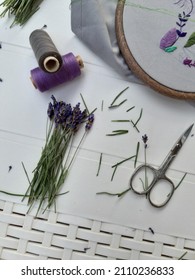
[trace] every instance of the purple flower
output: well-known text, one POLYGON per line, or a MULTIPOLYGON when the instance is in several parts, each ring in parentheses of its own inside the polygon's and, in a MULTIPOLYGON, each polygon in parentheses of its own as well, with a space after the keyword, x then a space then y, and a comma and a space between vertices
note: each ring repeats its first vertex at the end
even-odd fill
POLYGON ((164 50, 165 49, 173 45, 177 40, 177 32, 176 28, 173 28, 167 32, 162 38, 160 42, 160 48, 164 50))
POLYGON ((50 102, 48 106, 47 114, 50 119, 52 119, 54 115, 54 109, 52 103, 50 102))
POLYGON ((146 150, 147 146, 148 137, 145 133, 142 137, 142 140, 145 145, 144 146, 146 150))
POLYGON ((72 132, 76 132, 79 128, 80 125, 84 122, 86 122, 86 126, 85 126, 87 130, 90 129, 94 120, 94 114, 90 114, 87 118, 87 113, 86 109, 82 111, 81 111, 80 107, 80 103, 76 103, 78 104, 76 106, 72 108, 71 104, 68 104, 62 101, 58 102, 54 96, 52 94, 51 99, 52 97, 53 105, 50 101, 48 108, 47 113, 50 119, 54 119, 55 125, 57 127, 60 125, 61 128, 67 130, 71 130, 72 132))
POLYGON ((88 130, 92 127, 94 120, 94 114, 90 114, 87 119, 86 126, 85 124, 85 129, 88 130))
POLYGON ((189 65, 187 66, 191 67, 192 60, 187 58, 186 57, 183 61, 184 66, 185 65, 189 65))
POLYGON ((80 103, 78 103, 73 109, 72 114, 72 118, 71 129, 75 132, 77 131, 80 125, 83 121, 85 117, 85 113, 84 111, 82 112, 80 108, 80 103))

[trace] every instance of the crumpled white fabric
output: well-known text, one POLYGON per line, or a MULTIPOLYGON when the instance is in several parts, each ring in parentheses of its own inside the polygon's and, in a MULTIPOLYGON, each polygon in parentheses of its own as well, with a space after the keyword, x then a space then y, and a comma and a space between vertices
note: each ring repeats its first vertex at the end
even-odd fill
POLYGON ((121 54, 117 41, 115 30, 115 13, 118 1, 119 0, 71 0, 71 26, 72 30, 78 37, 81 40, 97 55, 120 74, 130 81, 132 82, 141 83, 141 81, 137 78, 133 74, 126 64, 121 54))

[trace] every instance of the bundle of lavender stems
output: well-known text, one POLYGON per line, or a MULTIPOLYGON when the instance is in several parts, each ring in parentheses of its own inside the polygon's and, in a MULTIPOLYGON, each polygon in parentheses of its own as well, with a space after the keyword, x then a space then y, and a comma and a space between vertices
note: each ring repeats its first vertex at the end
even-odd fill
POLYGON ((52 103, 50 102, 47 110, 48 120, 46 138, 46 142, 42 152, 41 156, 37 165, 33 172, 33 179, 30 181, 24 166, 25 171, 29 181, 29 186, 26 193, 22 199, 28 198, 29 211, 35 202, 39 200, 37 214, 44 204, 44 211, 54 205, 56 211, 56 200, 57 196, 67 193, 67 192, 59 194, 59 192, 67 177, 70 168, 78 150, 86 134, 90 129, 94 120, 94 114, 88 112, 88 108, 81 111, 79 102, 75 107, 62 101, 58 102, 54 96, 52 96, 52 103), (77 147, 72 156, 70 156, 73 141, 78 131, 82 129, 84 124, 84 132, 77 147))
POLYGON ((4 8, 3 12, 0 15, 0 17, 3 17, 8 13, 9 16, 12 15, 14 16, 14 20, 12 24, 11 23, 11 27, 18 24, 22 26, 23 25, 26 23, 39 8, 40 4, 44 1, 42 0, 27 0, 23 1, 19 0, 4 0, 0 5, 1 6, 5 7, 4 8))

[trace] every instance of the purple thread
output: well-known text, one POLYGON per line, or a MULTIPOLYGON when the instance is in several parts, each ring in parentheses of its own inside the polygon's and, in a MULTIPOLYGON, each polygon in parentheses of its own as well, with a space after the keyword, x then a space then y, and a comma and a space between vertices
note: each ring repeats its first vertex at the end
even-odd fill
POLYGON ((32 70, 31 71, 31 77, 34 84, 39 91, 43 92, 48 90, 59 85, 72 80, 81 74, 81 70, 80 69, 79 64, 75 57, 72 53, 65 54, 67 55, 62 56, 63 62, 63 64, 61 68, 55 73, 47 73, 42 70, 38 67, 32 70))
POLYGON ((164 50, 165 49, 173 45, 176 41, 178 37, 177 35, 177 31, 176 28, 173 28, 167 32, 162 38, 160 42, 160 48, 164 50))

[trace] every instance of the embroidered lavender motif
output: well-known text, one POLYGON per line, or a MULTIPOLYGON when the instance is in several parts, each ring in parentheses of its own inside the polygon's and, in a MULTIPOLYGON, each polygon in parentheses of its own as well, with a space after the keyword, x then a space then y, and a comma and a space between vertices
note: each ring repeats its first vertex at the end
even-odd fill
MULTIPOLYGON (((160 42, 160 48, 169 53, 174 51, 178 48, 174 45, 180 37, 181 39, 187 35, 187 32, 183 30, 190 17, 193 10, 193 4, 192 0, 179 0, 179 1, 174 4, 179 4, 183 9, 187 8, 188 12, 183 11, 183 12, 178 14, 178 19, 176 22, 177 27, 170 29, 162 38, 160 42)), ((186 47, 190 46, 189 45, 189 39, 185 46, 186 47)), ((195 41, 194 39, 194 43, 195 45, 195 41)))
POLYGON ((162 38, 160 42, 160 48, 164 50, 166 52, 171 52, 178 48, 172 45, 178 40, 178 37, 176 28, 173 28, 167 32, 162 38))

